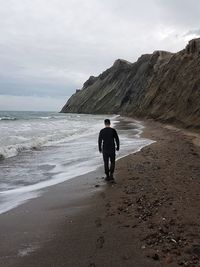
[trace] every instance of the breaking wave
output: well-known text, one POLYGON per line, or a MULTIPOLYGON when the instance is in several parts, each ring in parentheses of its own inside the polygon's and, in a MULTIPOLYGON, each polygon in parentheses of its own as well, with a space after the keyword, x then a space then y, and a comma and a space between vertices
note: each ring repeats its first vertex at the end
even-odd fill
POLYGON ((10 117, 8 116, 9 117, 6 116, 4 117, 0 117, 0 121, 13 121, 18 119, 14 117, 10 117))
MULTIPOLYGON (((32 137, 31 139, 21 138, 25 140, 27 140, 26 141, 19 143, 14 144, 0 147, 0 160, 16 156, 21 152, 27 150, 36 150, 42 147, 57 146, 68 141, 76 139, 85 136, 91 135, 95 130, 87 129, 81 128, 83 129, 79 129, 79 131, 65 132, 62 134, 56 134, 54 133, 50 135, 51 134, 42 137, 38 136, 39 137, 32 137)), ((17 138, 20 139, 19 135, 17 138)))

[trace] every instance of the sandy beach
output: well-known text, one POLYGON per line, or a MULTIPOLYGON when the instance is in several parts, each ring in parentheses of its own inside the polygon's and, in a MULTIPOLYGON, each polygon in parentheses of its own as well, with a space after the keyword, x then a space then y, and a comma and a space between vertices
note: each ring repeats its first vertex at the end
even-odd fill
POLYGON ((116 184, 108 184, 103 181, 103 168, 46 189, 44 194, 40 197, 32 200, 0 216, 0 266, 25 267, 29 266, 50 267, 57 266, 116 267, 131 266, 135 267, 172 266, 200 266, 200 157, 199 134, 184 131, 152 121, 146 121, 143 136, 156 141, 156 142, 138 152, 118 160, 115 174, 116 184))

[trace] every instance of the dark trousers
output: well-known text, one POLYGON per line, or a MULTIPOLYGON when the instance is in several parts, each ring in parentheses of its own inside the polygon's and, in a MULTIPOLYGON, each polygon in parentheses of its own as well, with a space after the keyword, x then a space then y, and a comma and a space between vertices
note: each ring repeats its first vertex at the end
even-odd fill
POLYGON ((103 154, 104 165, 105 173, 108 177, 110 173, 112 175, 114 173, 115 165, 115 151, 104 151, 103 154), (110 162, 110 168, 109 165, 109 160, 110 162))

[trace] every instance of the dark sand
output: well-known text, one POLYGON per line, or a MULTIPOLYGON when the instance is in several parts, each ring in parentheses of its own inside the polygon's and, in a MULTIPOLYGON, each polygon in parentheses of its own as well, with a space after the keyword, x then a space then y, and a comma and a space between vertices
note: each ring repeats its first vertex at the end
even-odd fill
POLYGON ((143 148, 140 152, 128 156, 118 161, 115 175, 117 183, 113 185, 105 183, 102 177, 103 169, 71 180, 48 189, 44 195, 0 216, 0 266, 12 266, 21 267, 36 266, 47 267, 56 266, 117 267, 129 266, 133 267, 174 266, 200 266, 200 149, 199 134, 185 133, 173 127, 167 127, 155 122, 147 121, 144 136, 157 141, 148 147, 143 148))

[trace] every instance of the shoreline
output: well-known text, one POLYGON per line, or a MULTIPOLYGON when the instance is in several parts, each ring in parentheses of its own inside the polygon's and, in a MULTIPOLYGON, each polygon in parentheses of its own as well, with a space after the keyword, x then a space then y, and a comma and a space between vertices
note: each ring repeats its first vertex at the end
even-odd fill
MULTIPOLYGON (((2 202, 0 206, 0 215, 5 213, 29 201, 32 199, 40 197, 43 191, 52 186, 56 186, 56 185, 67 181, 83 175, 86 175, 91 172, 96 171, 103 166, 102 156, 98 154, 98 164, 96 161, 95 165, 88 164, 86 168, 81 172, 80 167, 77 171, 75 167, 75 169, 68 174, 67 170, 63 170, 63 172, 59 172, 54 174, 49 173, 49 179, 32 184, 2 191, 0 195, 2 202)), ((145 142, 141 136, 144 127, 141 122, 130 118, 122 117, 117 121, 117 126, 118 130, 124 130, 123 126, 127 132, 127 140, 129 135, 131 134, 131 138, 134 138, 137 145, 136 146, 133 153, 135 153, 145 146, 145 142), (137 137, 140 140, 141 144, 137 144, 137 137), (132 137, 132 132, 130 133, 129 130, 136 132, 132 137), (130 125, 129 126, 130 122, 134 124, 134 126, 130 125)), ((118 152, 117 160, 122 158, 130 154, 130 148, 125 152, 118 152)), ((12 165, 12 159, 7 159, 8 163, 12 165)), ((146 142, 150 142, 152 141, 147 139, 146 142)), ((52 170, 56 168, 55 164, 52 170)), ((28 152, 32 154, 32 151, 28 152)), ((116 121, 114 125, 116 125, 116 121)))
POLYGON ((0 221, 1 233, 1 252, 0 263, 4 266, 102 266, 176 266, 180 264, 187 266, 198 266, 200 254, 200 222, 199 203, 200 197, 198 188, 200 184, 199 177, 199 166, 200 148, 191 142, 193 137, 185 136, 183 132, 167 128, 159 123, 151 121, 146 121, 143 136, 157 141, 138 152, 117 160, 116 177, 117 185, 106 184, 102 178, 103 171, 101 170, 76 178, 55 186, 38 199, 34 199, 27 203, 4 215, 0 221), (21 248, 21 253, 16 254, 16 247, 20 244, 24 244, 21 248), (13 238, 15 242, 9 247, 10 243, 13 238), (4 234, 6 229, 10 235, 4 234))

